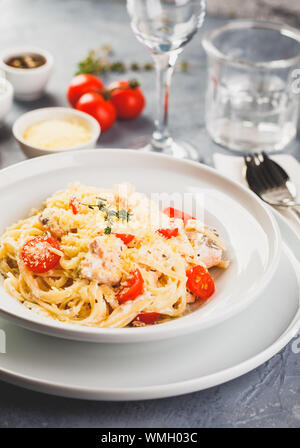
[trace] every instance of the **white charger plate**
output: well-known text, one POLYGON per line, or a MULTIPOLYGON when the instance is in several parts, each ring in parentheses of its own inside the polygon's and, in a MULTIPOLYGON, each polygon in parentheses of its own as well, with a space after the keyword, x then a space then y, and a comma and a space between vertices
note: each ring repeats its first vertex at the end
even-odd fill
MULTIPOLYGON (((45 199, 59 189, 65 188, 68 183, 79 181, 88 185, 111 187, 113 184, 128 180, 136 185, 137 190, 147 194, 164 192, 169 193, 178 192, 181 196, 188 192, 194 197, 199 193, 203 195, 205 213, 204 218, 205 223, 213 226, 218 230, 230 249, 231 264, 227 270, 218 270, 215 281, 216 291, 211 299, 195 311, 185 316, 160 325, 135 328, 107 329, 88 327, 61 322, 38 315, 25 307, 0 288, 0 314, 13 322, 30 329, 47 334, 84 341, 121 343, 148 341, 173 337, 211 327, 231 317, 244 309, 257 298, 272 278, 279 261, 280 251, 280 236, 275 220, 257 197, 247 189, 221 175, 214 170, 198 163, 179 160, 166 156, 150 153, 126 150, 99 149, 64 153, 36 158, 7 168, 0 172, 0 204, 5 213, 0 213, 0 234, 10 224, 26 216, 32 207, 39 208, 45 199)), ((185 209, 188 213, 193 211, 185 209)))
POLYGON ((291 250, 300 251, 300 243, 286 223, 278 216, 284 242, 277 271, 272 281, 256 301, 240 314, 214 327, 190 335, 158 342, 151 342, 136 344, 98 344, 70 341, 37 334, 14 325, 0 318, 0 328, 6 332, 7 340, 7 354, 0 354, 0 379, 21 386, 38 391, 68 397, 96 400, 131 400, 160 398, 178 395, 204 389, 220 384, 244 374, 262 364, 278 352, 296 335, 300 325, 300 299, 299 295, 300 281, 299 276, 300 264, 291 250), (289 248, 287 241, 292 241, 289 248))

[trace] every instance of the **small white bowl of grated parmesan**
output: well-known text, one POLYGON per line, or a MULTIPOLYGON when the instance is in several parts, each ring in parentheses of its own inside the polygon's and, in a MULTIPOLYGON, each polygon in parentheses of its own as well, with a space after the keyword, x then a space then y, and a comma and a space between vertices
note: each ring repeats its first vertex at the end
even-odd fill
POLYGON ((66 151, 89 148, 94 148, 101 132, 98 122, 91 116, 83 112, 68 108, 58 107, 45 108, 37 109, 26 113, 17 119, 13 126, 13 134, 26 156, 32 157, 66 151))

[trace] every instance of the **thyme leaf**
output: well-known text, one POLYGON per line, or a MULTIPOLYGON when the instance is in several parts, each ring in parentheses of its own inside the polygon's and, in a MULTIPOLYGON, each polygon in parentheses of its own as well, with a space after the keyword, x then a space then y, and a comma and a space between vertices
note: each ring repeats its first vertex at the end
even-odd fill
POLYGON ((122 221, 124 221, 129 222, 130 218, 130 217, 132 214, 126 210, 124 209, 122 209, 117 212, 117 218, 121 220, 122 221))
POLYGON ((84 205, 93 210, 98 208, 103 214, 104 212, 104 219, 107 223, 107 227, 103 230, 105 234, 110 234, 111 232, 111 228, 115 219, 128 222, 129 222, 130 218, 133 215, 129 211, 125 209, 115 210, 106 205, 107 200, 104 198, 98 197, 99 201, 98 204, 86 204, 82 203, 82 205, 84 205))

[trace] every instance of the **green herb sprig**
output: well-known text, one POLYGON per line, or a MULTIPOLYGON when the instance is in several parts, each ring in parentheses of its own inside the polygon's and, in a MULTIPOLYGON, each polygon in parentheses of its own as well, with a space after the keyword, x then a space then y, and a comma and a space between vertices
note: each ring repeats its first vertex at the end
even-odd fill
POLYGON ((111 228, 113 224, 115 219, 128 222, 129 222, 132 213, 125 209, 115 210, 113 209, 109 206, 107 206, 107 200, 103 198, 99 198, 98 197, 99 201, 97 204, 82 204, 93 210, 98 208, 99 210, 100 211, 104 213, 104 218, 107 223, 107 225, 103 232, 106 234, 111 234, 111 228))
MULTIPOLYGON (((98 50, 94 50, 90 51, 86 57, 82 60, 78 62, 77 67, 76 75, 86 73, 97 75, 104 75, 110 72, 124 73, 130 70, 135 71, 150 71, 154 70, 154 64, 150 62, 142 63, 141 64, 137 62, 126 63, 120 60, 111 61, 111 58, 114 54, 111 45, 102 45, 98 50)), ((182 72, 186 72, 191 66, 189 62, 185 61, 181 61, 177 66, 182 72)))

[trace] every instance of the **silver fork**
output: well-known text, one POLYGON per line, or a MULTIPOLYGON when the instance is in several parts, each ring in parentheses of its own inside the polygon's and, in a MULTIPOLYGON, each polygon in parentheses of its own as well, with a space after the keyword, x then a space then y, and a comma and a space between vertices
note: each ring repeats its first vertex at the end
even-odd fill
POLYGON ((246 178, 250 188, 267 203, 273 206, 291 208, 296 215, 300 218, 300 205, 296 200, 296 187, 291 181, 288 175, 282 167, 272 160, 263 152, 261 153, 255 153, 244 157, 246 168, 246 178))

